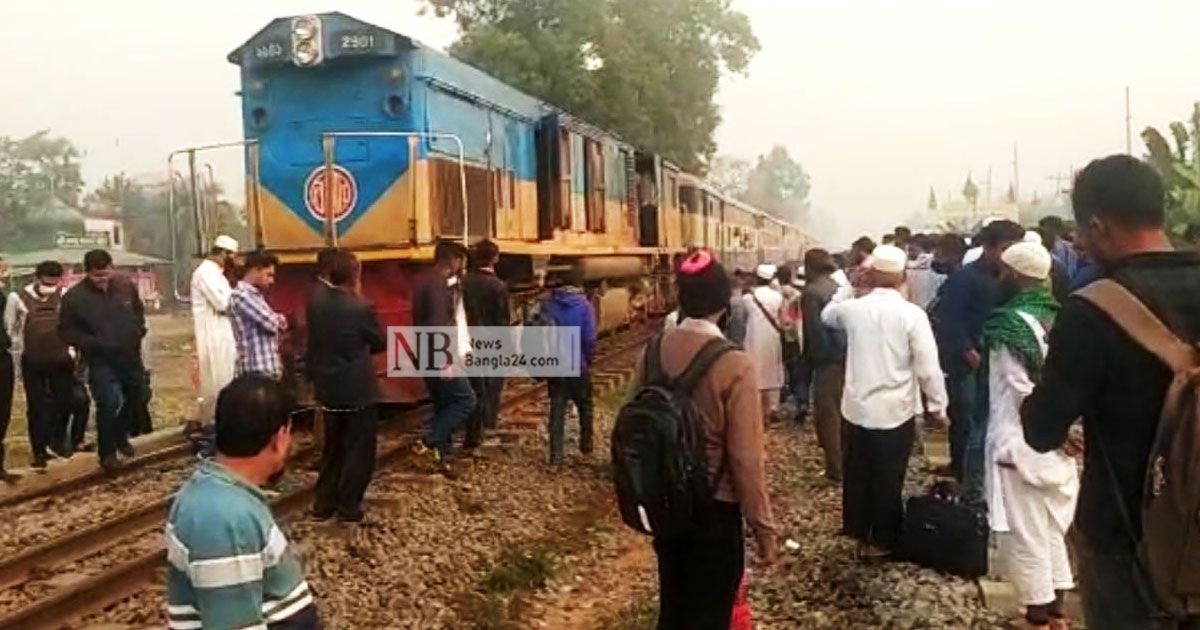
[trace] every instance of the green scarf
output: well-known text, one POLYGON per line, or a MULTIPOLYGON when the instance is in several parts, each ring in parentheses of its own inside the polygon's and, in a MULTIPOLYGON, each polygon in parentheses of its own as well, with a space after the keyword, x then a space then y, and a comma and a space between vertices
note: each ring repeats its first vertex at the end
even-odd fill
POLYGON ((1034 287, 1023 290, 993 312, 984 325, 983 335, 986 348, 1007 347, 1030 373, 1039 373, 1045 360, 1039 342, 1030 326, 1017 312, 1023 312, 1037 319, 1048 331, 1060 307, 1048 287, 1034 287))

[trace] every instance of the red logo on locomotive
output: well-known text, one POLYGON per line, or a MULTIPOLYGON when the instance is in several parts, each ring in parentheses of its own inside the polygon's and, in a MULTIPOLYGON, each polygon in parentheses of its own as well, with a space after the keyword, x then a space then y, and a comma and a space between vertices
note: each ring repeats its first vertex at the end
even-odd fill
MULTIPOLYGON (((335 221, 340 221, 350 214, 357 201, 357 184, 352 174, 347 169, 334 164, 332 177, 333 185, 333 217, 335 221)), ((310 214, 321 221, 326 221, 326 185, 328 180, 324 166, 319 166, 311 172, 306 181, 305 188, 305 203, 310 214)))

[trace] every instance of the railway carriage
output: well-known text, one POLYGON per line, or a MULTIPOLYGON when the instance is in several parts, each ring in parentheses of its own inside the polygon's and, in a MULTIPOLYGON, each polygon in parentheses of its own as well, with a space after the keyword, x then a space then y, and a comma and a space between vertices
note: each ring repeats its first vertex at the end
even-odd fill
MULTIPOLYGON (((651 308, 665 309, 671 300, 670 271, 675 258, 693 246, 708 246, 747 265, 765 258, 797 258, 802 243, 780 240, 786 224, 764 221, 764 213, 726 198, 671 163, 406 36, 336 13, 277 18, 227 57, 240 68, 244 141, 247 179, 247 214, 254 246, 272 250, 284 261, 270 300, 303 328, 304 303, 312 287, 315 255, 324 246, 350 248, 364 261, 363 292, 375 303, 384 326, 410 323, 410 286, 429 261, 437 239, 495 240, 503 253, 499 273, 511 285, 518 311, 563 269, 581 270, 604 331, 625 323, 632 289, 647 291, 651 308), (772 232, 770 251, 763 249, 762 230, 772 232)), ((423 395, 418 379, 387 379, 385 397, 410 402, 423 395)), ((211 242, 213 219, 198 215, 198 242, 211 242)), ((193 164, 197 150, 185 150, 193 164)))

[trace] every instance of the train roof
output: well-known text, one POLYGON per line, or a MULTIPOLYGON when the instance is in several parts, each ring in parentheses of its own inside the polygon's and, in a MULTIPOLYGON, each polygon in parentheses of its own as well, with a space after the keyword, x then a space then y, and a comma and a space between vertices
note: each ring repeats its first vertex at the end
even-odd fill
MULTIPOLYGON (((422 60, 414 70, 415 78, 442 90, 534 124, 546 116, 557 115, 562 126, 589 136, 634 148, 613 133, 572 115, 559 107, 527 94, 480 69, 439 50, 404 35, 338 12, 313 14, 322 21, 326 43, 325 60, 371 56, 393 56, 406 51, 418 51, 422 60), (370 49, 341 50, 339 38, 349 35, 373 36, 370 49)), ((305 15, 276 18, 227 56, 229 61, 244 68, 252 68, 276 65, 292 65, 290 50, 293 21, 305 15)))

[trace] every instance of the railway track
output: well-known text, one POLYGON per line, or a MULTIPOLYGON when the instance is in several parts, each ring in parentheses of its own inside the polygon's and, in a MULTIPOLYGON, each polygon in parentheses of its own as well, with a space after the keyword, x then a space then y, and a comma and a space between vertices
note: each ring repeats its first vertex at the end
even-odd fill
MULTIPOLYGON (((0 628, 43 629, 58 628, 129 598, 156 581, 165 563, 165 551, 161 546, 160 531, 173 496, 169 493, 133 510, 23 550, 0 561, 0 628), (109 563, 104 556, 115 548, 124 550, 126 556, 109 563)), ((637 329, 608 337, 600 342, 593 376, 598 391, 626 382, 631 371, 625 363, 631 362, 651 334, 647 329, 637 329)), ((409 454, 415 433, 411 430, 428 412, 421 407, 402 412, 381 435, 376 474, 409 454)), ((271 503, 278 519, 286 520, 302 513, 312 502, 314 474, 304 471, 293 476, 290 488, 279 493, 271 503)), ((510 388, 501 403, 502 411, 515 411, 544 396, 545 386, 529 381, 510 388)), ((532 418, 520 418, 513 430, 537 430, 532 418)))

